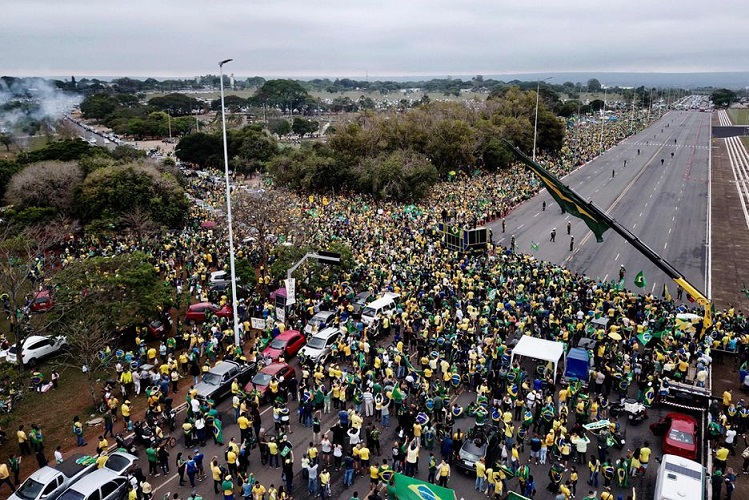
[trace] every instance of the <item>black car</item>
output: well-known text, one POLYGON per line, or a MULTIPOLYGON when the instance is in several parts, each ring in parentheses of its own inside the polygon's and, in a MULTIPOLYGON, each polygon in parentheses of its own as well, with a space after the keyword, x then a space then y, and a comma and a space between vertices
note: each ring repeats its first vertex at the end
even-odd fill
MULTIPOLYGON (((230 297, 232 293, 230 282, 219 282, 211 285, 209 289, 209 298, 216 303, 220 297, 226 295, 224 296, 230 297)), ((250 295, 250 290, 243 285, 237 284, 237 297, 240 299, 247 299, 250 295)))
POLYGON ((236 379, 238 381, 240 389, 249 381, 254 374, 256 369, 256 363, 246 364, 241 364, 231 361, 224 361, 215 366, 208 372, 203 374, 200 381, 195 387, 198 398, 203 400, 210 399, 217 402, 229 395, 231 391, 232 382, 236 379))
POLYGON ((495 461, 501 449, 500 447, 502 436, 498 428, 492 425, 486 424, 482 426, 476 426, 469 430, 459 451, 458 456, 457 467, 467 473, 475 473, 475 463, 483 457, 487 466, 491 466, 495 461))
POLYGON ((354 316, 359 317, 361 314, 362 309, 368 304, 376 299, 375 295, 367 291, 358 293, 352 300, 353 312, 354 316))

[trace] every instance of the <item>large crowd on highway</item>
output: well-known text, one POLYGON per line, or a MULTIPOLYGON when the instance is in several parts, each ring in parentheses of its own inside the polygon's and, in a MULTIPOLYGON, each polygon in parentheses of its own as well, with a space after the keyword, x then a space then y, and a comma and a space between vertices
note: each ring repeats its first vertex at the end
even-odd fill
MULTIPOLYGON (((355 264, 336 285, 317 289, 297 288, 298 302, 281 322, 274 304, 260 289, 242 300, 239 311, 245 349, 234 349, 231 320, 215 316, 198 325, 177 321, 171 337, 160 343, 138 342, 133 355, 154 367, 151 373, 134 375, 142 387, 162 386, 160 391, 146 396, 155 429, 173 383, 190 387, 207 371, 226 360, 262 361, 259 346, 286 329, 302 330, 317 311, 332 311, 342 334, 326 363, 300 362, 296 381, 273 380, 270 385, 272 417, 261 417, 259 395, 234 383, 231 390, 232 412, 224 413, 189 389, 178 392, 187 409, 176 425, 185 446, 177 457, 169 457, 167 444, 157 439, 146 451, 149 471, 134 478, 129 498, 151 498, 154 478, 176 466, 185 499, 203 477, 213 481, 214 491, 228 499, 282 500, 308 495, 329 498, 338 483, 376 499, 393 493, 393 471, 448 487, 464 441, 482 438, 481 429, 496 428, 501 436, 496 461, 475 463, 475 489, 492 498, 503 498, 512 490, 530 498, 547 490, 557 498, 585 497, 606 500, 631 495, 631 486, 643 476, 654 477, 649 443, 633 449, 617 447, 619 430, 615 419, 608 420, 611 404, 626 395, 650 407, 667 394, 670 380, 699 385, 707 379, 715 349, 743 351, 745 318, 735 309, 716 312, 712 330, 703 336, 700 326, 684 330, 674 317, 690 306, 625 290, 615 284, 597 281, 493 243, 483 255, 463 255, 446 247, 436 228, 444 214, 452 224, 467 225, 503 217, 539 189, 531 175, 519 167, 493 174, 459 171, 454 181, 440 183, 425 201, 413 207, 352 195, 329 195, 324 200, 286 193, 290 205, 307 216, 306 225, 313 246, 325 248, 333 237, 352 249, 355 264), (579 346, 581 339, 592 339, 590 379, 565 381, 546 363, 510 362, 512 348, 522 334, 579 346), (359 291, 397 294, 397 311, 366 325, 355 315, 352 300, 359 291), (275 485, 258 482, 252 472, 259 467, 280 469, 275 485), (226 448, 223 456, 207 457, 200 450, 209 440, 226 448), (338 418, 331 430, 321 429, 321 415, 332 413, 338 418), (252 329, 250 318, 271 318, 265 331, 252 329), (460 407, 456 399, 470 392, 472 404, 460 407), (304 454, 292 451, 294 439, 303 444, 304 454), (661 340, 643 341, 643 333, 658 334, 661 340), (593 320, 608 318, 605 328, 593 320)), ((144 243, 125 236, 71 241, 58 262, 143 249, 184 303, 208 300, 209 271, 228 267, 227 244, 200 224, 214 213, 196 205, 187 228, 144 243)), ((749 407, 728 396, 712 409, 717 453, 736 451, 737 437, 749 427, 749 407)), ((567 144, 559 158, 540 157, 554 174, 564 174, 598 153, 600 136, 580 133, 575 144, 567 144)), ((111 413, 132 420, 130 399, 136 397, 132 373, 126 366, 115 374, 125 393, 111 405, 111 413)), ((190 195, 220 208, 222 192, 203 177, 190 177, 190 195)), ((608 123, 604 137, 605 149, 614 145, 629 133, 629 122, 608 123)), ((723 458, 720 482, 730 488, 736 477, 723 458)), ((267 278, 269 291, 284 286, 267 278)))

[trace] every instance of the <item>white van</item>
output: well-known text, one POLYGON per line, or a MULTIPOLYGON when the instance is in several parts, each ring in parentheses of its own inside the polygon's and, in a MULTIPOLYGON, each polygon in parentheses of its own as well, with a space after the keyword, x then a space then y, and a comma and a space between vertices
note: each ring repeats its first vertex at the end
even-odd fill
POLYGON ((665 454, 662 458, 657 475, 654 500, 706 500, 706 474, 705 469, 700 463, 675 455, 665 454))
POLYGON ((391 316, 397 308, 396 300, 399 298, 399 295, 394 293, 388 292, 381 297, 365 306, 362 310, 361 317, 361 321, 366 325, 372 325, 381 313, 384 316, 391 316))

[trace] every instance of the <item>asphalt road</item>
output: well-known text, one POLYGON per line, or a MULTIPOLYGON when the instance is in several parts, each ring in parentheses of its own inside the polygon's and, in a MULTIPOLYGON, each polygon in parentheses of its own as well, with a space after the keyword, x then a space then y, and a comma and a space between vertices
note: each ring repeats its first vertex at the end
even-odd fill
MULTIPOLYGON (((636 426, 629 426, 625 417, 619 419, 626 438, 626 446, 623 451, 612 449, 609 456, 614 460, 622 456, 626 450, 641 446, 645 440, 649 440, 654 458, 662 455, 660 438, 653 438, 647 426, 667 413, 669 409, 655 408, 649 410, 650 419, 636 426)), ((186 456, 192 453, 192 449, 186 449, 179 428, 185 416, 184 410, 178 415, 177 446, 171 450, 171 469, 170 475, 148 478, 155 490, 154 498, 163 498, 166 493, 179 493, 184 499, 191 490, 188 483, 180 487, 173 463, 180 450, 186 456)), ((296 498, 307 498, 306 485, 300 474, 299 463, 312 438, 311 429, 302 427, 296 420, 297 403, 291 402, 288 407, 292 410, 292 433, 289 437, 292 443, 295 460, 294 494, 296 498)), ((636 488, 638 498, 652 498, 658 464, 653 460, 646 476, 630 480, 630 489, 613 488, 614 494, 621 493, 625 499, 631 492, 631 487, 636 488)), ((458 499, 480 499, 485 497, 474 489, 474 477, 460 471, 453 465, 449 487, 455 490, 458 499)), ((253 450, 250 460, 250 470, 266 488, 273 483, 277 488, 281 483, 281 470, 261 465, 259 451, 253 450)), ((348 499, 353 491, 358 491, 361 498, 370 489, 368 476, 358 477, 353 487, 347 490, 342 488, 342 472, 331 471, 333 482, 333 498, 348 499)), ((538 493, 537 499, 554 498, 546 489, 550 464, 542 465, 528 464, 536 481, 538 493)), ((232 436, 239 440, 239 430, 234 422, 229 400, 220 403, 219 407, 224 425, 224 437, 226 444, 232 436)), ((391 445, 395 438, 397 420, 393 415, 390 429, 382 429, 382 458, 389 458, 391 445)), ((202 450, 206 457, 206 466, 215 454, 222 464, 225 447, 220 447, 210 442, 202 450)), ((577 465, 580 478, 577 497, 582 498, 588 492, 586 466, 577 465)), ((197 491, 205 498, 214 498, 213 483, 210 477, 204 481, 197 483, 197 491)), ((426 480, 429 450, 422 448, 417 477, 426 480)), ((269 407, 265 404, 261 410, 262 427, 272 430, 273 424, 269 407)), ((467 417, 457 420, 454 427, 466 431, 474 425, 474 419, 467 417)), ((322 423, 323 432, 330 428, 337 418, 335 413, 323 414, 322 423)), ((454 399, 465 408, 475 397, 474 393, 466 392, 454 399)), ((145 473, 148 469, 144 451, 140 447, 139 452, 145 473)), ((521 459, 525 464, 529 457, 529 446, 521 455, 521 459)), ((176 403, 183 401, 184 389, 174 397, 176 403)), ((516 489, 518 480, 510 479, 508 485, 510 489, 516 489)), ((439 447, 435 446, 434 452, 439 461, 439 447)), ((378 456, 373 456, 372 460, 380 460, 378 456)), ((602 491, 602 481, 597 491, 602 491)), ((589 436, 594 444, 596 438, 589 436)), ((527 369, 533 369, 533 365, 528 365, 527 369)), ((372 419, 365 419, 365 425, 372 419)), ((594 445, 588 449, 594 451, 594 445)), ((564 481, 569 477, 565 474, 564 481)))
MULTIPOLYGON (((591 200, 684 274, 688 281, 705 293, 708 288, 707 267, 707 199, 710 114, 693 111, 671 111, 647 129, 633 136, 565 177, 562 181, 587 200, 591 200)), ((543 191, 511 212, 506 219, 506 233, 501 232, 501 220, 490 223, 494 239, 504 246, 509 246, 512 234, 516 239, 516 247, 520 252, 531 253, 540 259, 564 266, 574 271, 607 281, 618 280, 620 264, 626 267, 626 287, 634 289, 634 277, 642 270, 648 284, 642 291, 660 296, 664 283, 668 283, 670 294, 676 299, 676 285, 612 229, 604 233, 604 243, 597 243, 593 234, 582 221, 568 214, 561 214, 560 208, 547 192, 543 191), (569 220, 575 241, 574 249, 570 252, 570 240, 566 227, 569 220), (550 232, 556 227, 556 242, 550 242, 550 232), (538 250, 532 250, 531 241, 539 244, 538 250), (541 209, 545 200, 546 210, 541 209)))

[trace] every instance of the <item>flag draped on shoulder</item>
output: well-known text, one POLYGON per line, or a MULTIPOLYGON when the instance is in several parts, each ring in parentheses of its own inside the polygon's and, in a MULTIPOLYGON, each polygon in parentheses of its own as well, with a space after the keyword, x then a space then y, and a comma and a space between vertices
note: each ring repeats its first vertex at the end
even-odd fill
POLYGON ((505 139, 504 141, 515 156, 539 177, 541 181, 547 189, 549 193, 557 202, 563 210, 583 220, 590 229, 595 234, 597 242, 603 242, 603 233, 610 227, 608 223, 593 210, 588 205, 582 198, 562 183, 538 164, 521 152, 508 141, 505 139))

